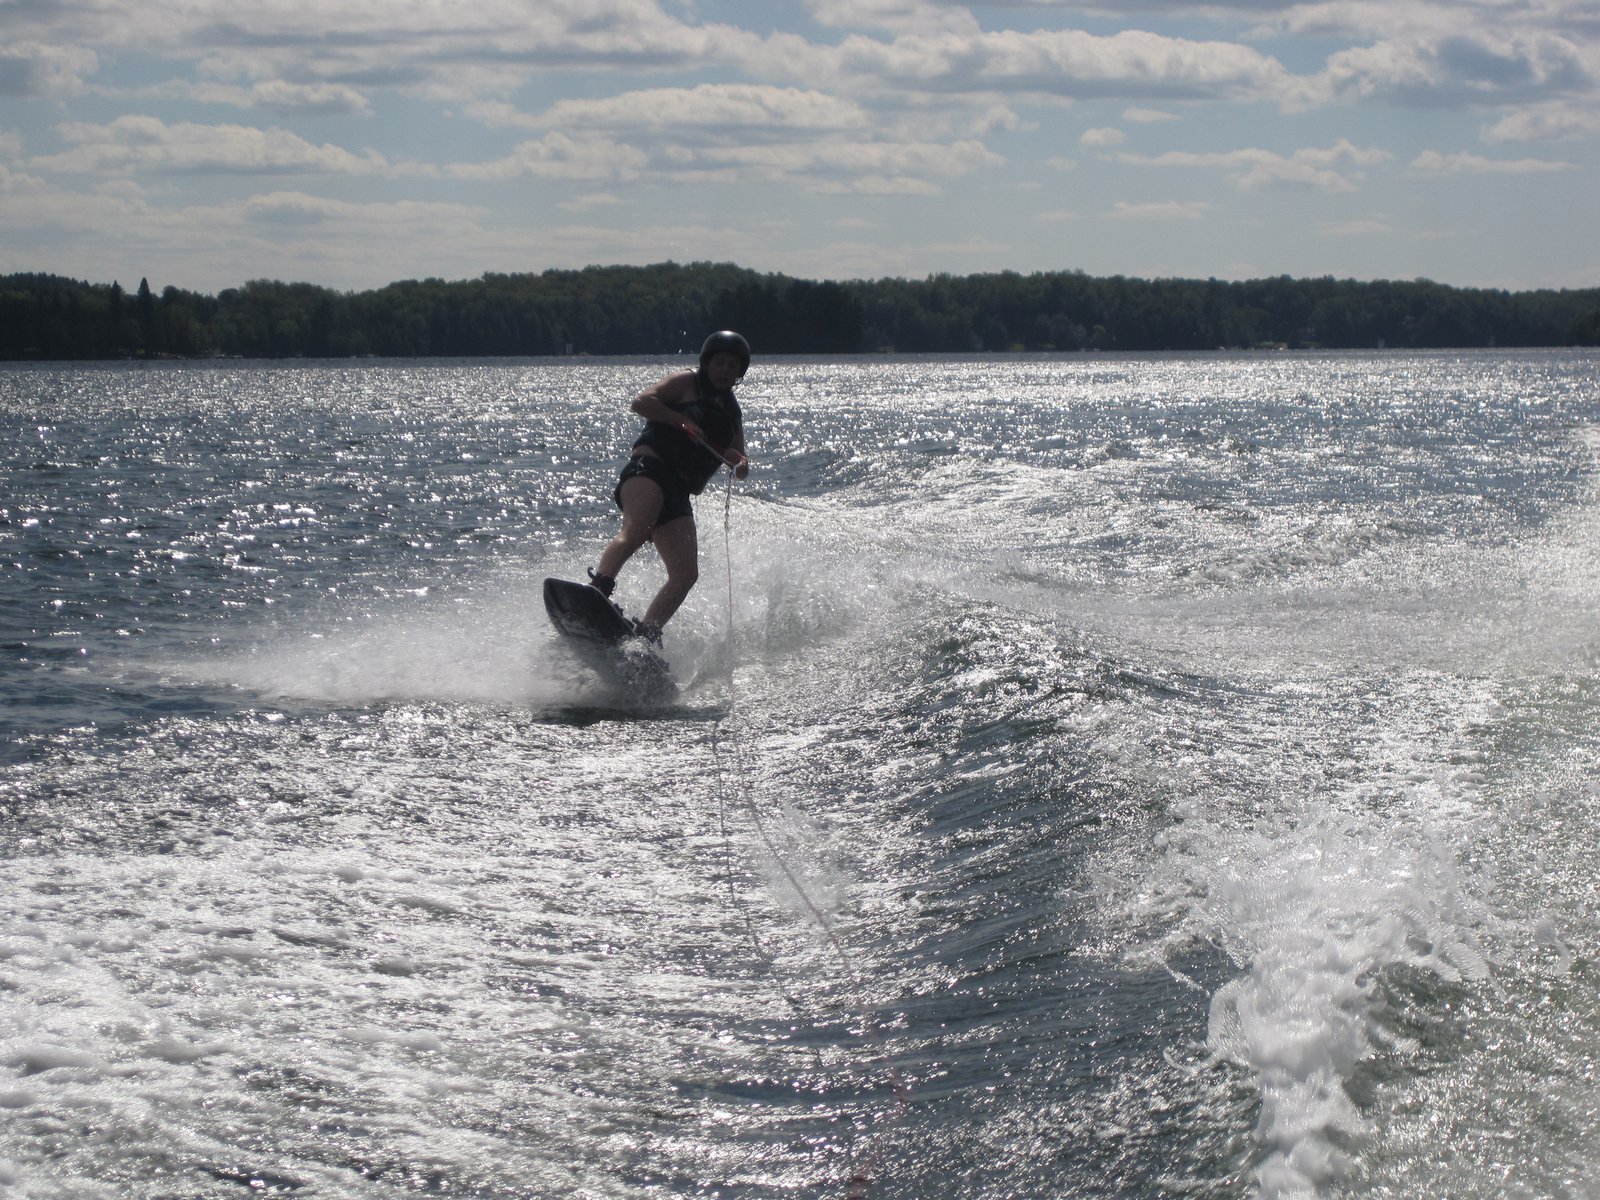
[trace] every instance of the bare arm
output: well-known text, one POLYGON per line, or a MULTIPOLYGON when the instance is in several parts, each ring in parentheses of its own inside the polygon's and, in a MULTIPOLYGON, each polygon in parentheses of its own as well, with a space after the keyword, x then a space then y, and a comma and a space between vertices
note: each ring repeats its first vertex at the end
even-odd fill
MULTIPOLYGON (((643 391, 632 402, 632 411, 647 420, 677 428, 715 452, 697 424, 669 406, 668 401, 685 401, 694 399, 698 395, 695 371, 685 371, 664 378, 643 391)), ((746 477, 749 469, 743 426, 741 421, 736 424, 732 442, 727 451, 718 453, 740 479, 746 477)))
POLYGON ((664 378, 643 391, 632 402, 632 411, 647 420, 681 429, 692 436, 703 439, 703 433, 694 423, 669 406, 667 402, 691 400, 696 396, 694 371, 685 371, 664 378))

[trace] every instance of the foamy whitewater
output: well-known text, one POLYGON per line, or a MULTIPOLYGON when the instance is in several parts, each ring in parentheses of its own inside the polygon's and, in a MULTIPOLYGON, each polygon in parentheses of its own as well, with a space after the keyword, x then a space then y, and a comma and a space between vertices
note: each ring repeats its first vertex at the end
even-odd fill
MULTIPOLYGON (((471 1196, 612 1198, 1571 1197, 1600 1193, 1598 818, 1600 814, 1600 356, 1594 352, 765 360, 759 352, 742 399, 756 470, 698 498, 702 581, 666 635, 679 696, 655 707, 592 676, 551 633, 538 598, 543 576, 581 577, 617 524, 609 494, 635 423, 627 402, 676 360, 5 366, 0 380, 0 1194, 34 1198, 471 1196)), ((661 579, 648 550, 624 572, 617 597, 637 614, 661 579)))

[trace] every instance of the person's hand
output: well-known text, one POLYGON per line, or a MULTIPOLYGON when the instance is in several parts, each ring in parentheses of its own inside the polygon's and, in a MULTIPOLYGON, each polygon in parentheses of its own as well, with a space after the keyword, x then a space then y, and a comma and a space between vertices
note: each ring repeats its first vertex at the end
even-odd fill
POLYGON ((750 465, 747 457, 737 450, 730 449, 724 456, 725 461, 732 469, 735 477, 742 480, 747 477, 750 465))
POLYGON ((677 423, 680 430, 691 438, 702 443, 706 441, 704 434, 697 424, 688 418, 682 418, 677 423))

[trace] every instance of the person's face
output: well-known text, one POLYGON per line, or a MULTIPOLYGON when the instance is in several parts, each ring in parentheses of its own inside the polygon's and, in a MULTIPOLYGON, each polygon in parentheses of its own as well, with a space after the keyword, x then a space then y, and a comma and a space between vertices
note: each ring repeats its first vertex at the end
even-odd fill
POLYGON ((706 365, 708 379, 713 386, 720 390, 730 389, 738 382, 742 375, 742 364, 739 357, 728 351, 718 351, 711 356, 706 365))

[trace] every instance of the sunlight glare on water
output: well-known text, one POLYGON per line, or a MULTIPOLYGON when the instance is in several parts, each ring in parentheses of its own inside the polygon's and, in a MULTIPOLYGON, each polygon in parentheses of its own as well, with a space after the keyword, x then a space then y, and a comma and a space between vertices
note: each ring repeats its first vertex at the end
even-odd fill
MULTIPOLYGON (((44 366, 3 370, 0 758, 0 1187, 31 1197, 305 1195, 844 1197, 854 1174, 871 1198, 1572 1196, 1592 1187, 1595 813, 1598 361, 1554 354, 1097 356, 760 361, 741 390, 757 471, 729 494, 720 478, 697 501, 702 580, 666 637, 679 694, 660 704, 606 684, 567 651, 538 609, 543 576, 581 577, 617 524, 609 493, 633 427, 627 400, 672 361, 44 366)), ((648 551, 621 578, 618 599, 638 613, 661 577, 648 551)))

